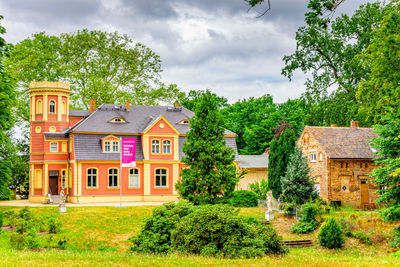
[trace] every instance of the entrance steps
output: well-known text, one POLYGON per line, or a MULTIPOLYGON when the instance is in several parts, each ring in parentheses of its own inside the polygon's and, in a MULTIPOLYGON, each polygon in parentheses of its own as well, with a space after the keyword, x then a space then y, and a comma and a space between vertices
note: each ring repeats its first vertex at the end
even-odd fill
POLYGON ((283 245, 287 247, 294 248, 310 247, 314 245, 313 244, 312 240, 284 240, 286 241, 282 241, 283 245))

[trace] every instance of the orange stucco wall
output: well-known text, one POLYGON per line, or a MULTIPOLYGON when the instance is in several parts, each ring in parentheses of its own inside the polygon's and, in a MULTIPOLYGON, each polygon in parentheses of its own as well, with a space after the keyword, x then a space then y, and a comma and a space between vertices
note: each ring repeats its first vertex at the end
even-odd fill
POLYGON ((168 124, 164 119, 161 119, 146 132, 148 133, 165 134, 177 134, 168 124), (163 127, 161 127, 161 124, 163 124, 163 127))
POLYGON ((167 137, 159 136, 161 137, 155 136, 150 136, 149 139, 149 150, 150 152, 149 159, 153 160, 154 159, 169 160, 173 160, 174 156, 173 154, 174 150, 174 146, 178 144, 174 144, 174 138, 172 137, 167 137), (159 140, 160 142, 160 153, 158 154, 152 154, 152 148, 151 150, 152 144, 151 146, 152 140, 159 140), (163 149, 163 141, 165 140, 169 140, 171 143, 171 149, 170 154, 164 154, 163 149))
POLYGON ((173 189, 172 164, 151 164, 150 169, 150 191, 151 195, 172 195, 173 189), (168 183, 168 188, 155 188, 155 170, 159 168, 164 168, 168 170, 168 178, 167 185, 168 183))

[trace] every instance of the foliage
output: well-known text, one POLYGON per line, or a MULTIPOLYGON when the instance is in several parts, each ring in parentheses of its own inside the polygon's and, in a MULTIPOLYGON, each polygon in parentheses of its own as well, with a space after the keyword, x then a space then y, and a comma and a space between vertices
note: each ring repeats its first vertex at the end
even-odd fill
POLYGON ((287 127, 278 139, 274 139, 271 143, 269 156, 269 160, 268 181, 269 187, 273 193, 273 197, 277 199, 281 196, 282 192, 281 177, 285 175, 287 166, 289 161, 289 156, 292 154, 295 147, 295 143, 296 139, 293 129, 287 127))
MULTIPOLYGON (((186 108, 194 112, 197 103, 206 92, 207 91, 201 90, 190 90, 188 94, 181 100, 180 104, 186 108)), ((218 108, 220 109, 224 108, 229 105, 228 104, 228 100, 224 97, 218 96, 214 93, 212 93, 214 96, 217 103, 218 108)))
POLYGON ((56 216, 50 216, 47 218, 48 232, 54 234, 59 232, 62 226, 62 224, 58 219, 56 216))
POLYGON ((343 232, 340 226, 334 218, 330 218, 327 220, 322 224, 318 233, 318 240, 320 245, 326 248, 332 249, 336 248, 340 248, 344 246, 344 241, 343 232))
POLYGON ((3 225, 4 219, 4 215, 1 211, 0 213, 0 229, 3 225))
POLYGON ((171 243, 171 231, 175 228, 177 223, 184 217, 193 212, 193 204, 186 202, 178 202, 177 204, 170 202, 172 203, 167 203, 160 207, 154 208, 152 216, 146 218, 145 223, 140 232, 139 235, 131 237, 130 240, 133 244, 129 250, 136 252, 155 253, 164 253, 169 252, 171 243))
POLYGON ((238 207, 256 207, 258 203, 258 198, 256 194, 252 191, 246 190, 236 190, 238 191, 234 191, 230 200, 230 204, 233 206, 238 207))
POLYGON ((343 231, 344 235, 348 237, 353 237, 353 233, 355 229, 357 229, 358 226, 354 223, 350 221, 343 218, 340 218, 339 222, 340 226, 343 231))
POLYGON ((317 204, 313 203, 306 203, 301 207, 301 211, 302 217, 291 229, 292 233, 306 233, 314 231, 317 228, 318 224, 316 217, 319 211, 319 208, 317 204))
POLYGON ((287 166, 285 175, 281 178, 282 194, 280 198, 283 202, 295 203, 299 205, 303 204, 311 199, 316 199, 318 196, 315 190, 314 186, 315 186, 313 178, 310 175, 310 169, 308 165, 308 159, 303 156, 302 150, 301 150, 296 147, 295 146, 294 151, 289 158, 289 162, 287 166))
POLYGON ((363 243, 369 245, 373 244, 372 243, 371 236, 372 235, 363 231, 355 231, 352 235, 353 237, 358 239, 363 243))
MULTIPOLYGON (((326 125, 335 124, 343 126, 353 119, 359 120, 362 125, 370 126, 370 122, 364 120, 363 116, 357 116, 360 104, 356 96, 357 87, 360 81, 369 76, 369 68, 360 65, 360 59, 356 56, 365 50, 373 37, 373 31, 378 28, 384 13, 384 5, 378 2, 374 3, 369 3, 360 7, 351 17, 343 14, 332 20, 322 16, 321 10, 326 8, 325 4, 331 5, 331 1, 310 0, 309 5, 309 11, 306 15, 307 25, 299 28, 296 34, 296 51, 292 54, 283 58, 285 66, 282 70, 282 74, 291 79, 295 71, 300 70, 312 76, 306 82, 306 92, 301 96, 306 103, 307 115, 305 119, 306 125, 326 125), (312 14, 311 19, 307 14, 312 14)), ((367 101, 365 105, 371 105, 367 101)))
POLYGON ((280 203, 279 209, 283 211, 284 213, 284 215, 288 216, 292 216, 296 214, 295 211, 297 207, 298 206, 294 203, 282 203, 281 205, 280 203))
POLYGON ((399 83, 400 76, 398 71, 398 67, 400 63, 400 6, 399 2, 393 1, 394 7, 390 5, 386 8, 386 14, 378 29, 373 32, 373 38, 370 42, 368 47, 359 57, 361 67, 369 69, 370 75, 361 82, 357 94, 357 99, 361 104, 360 115, 366 118, 368 122, 375 123, 379 123, 382 116, 397 110, 400 108, 400 103, 399 99, 400 94, 399 83))
MULTIPOLYGON (((121 103, 128 99, 134 104, 157 104, 161 102, 176 102, 185 95, 173 84, 168 86, 160 82, 161 62, 160 57, 142 43, 136 43, 126 35, 115 32, 107 32, 83 29, 72 33, 64 33, 59 36, 51 36, 43 32, 34 34, 31 38, 26 39, 15 45, 12 52, 6 61, 7 69, 18 82, 21 90, 21 109, 28 103, 29 98, 25 91, 32 80, 47 80, 51 81, 66 80, 70 82, 72 92, 70 98, 73 106, 77 108, 88 108, 90 98, 95 98, 98 104, 107 103, 121 103)), ((25 106, 24 116, 27 121, 29 112, 25 106)))
POLYGON ((191 118, 190 129, 186 136, 187 140, 183 145, 183 151, 186 155, 182 158, 182 162, 190 167, 181 170, 182 179, 176 184, 176 188, 179 192, 181 197, 190 201, 197 205, 200 204, 212 204, 220 202, 225 199, 229 199, 237 183, 244 173, 236 174, 236 167, 233 162, 235 156, 232 148, 227 147, 224 137, 225 132, 223 118, 218 109, 218 99, 208 89, 199 99, 196 105, 195 112, 195 116, 191 118))
POLYGON ((397 156, 400 155, 400 110, 393 110, 392 114, 383 118, 380 125, 375 125, 375 131, 378 135, 378 137, 372 140, 371 145, 376 149, 376 153, 379 157, 374 161, 379 167, 371 172, 371 176, 375 178, 374 182, 380 186, 378 202, 383 204, 387 207, 381 210, 384 220, 389 221, 395 221, 400 220, 400 158, 397 156))
POLYGON ((181 253, 190 254, 199 254, 207 257, 211 256, 233 258, 245 258, 262 257, 269 253, 278 254, 283 254, 287 252, 282 245, 281 241, 276 232, 271 226, 263 226, 255 222, 247 223, 246 220, 230 207, 225 205, 206 205, 197 207, 194 212, 183 218, 172 232, 172 247, 181 253))
POLYGON ((24 234, 22 234, 15 232, 11 234, 10 239, 10 246, 15 249, 20 250, 24 249, 27 245, 26 235, 24 234))
POLYGON ((262 200, 266 200, 267 192, 269 191, 268 180, 264 178, 263 178, 260 180, 250 184, 250 190, 254 192, 257 196, 258 199, 262 200))
POLYGON ((389 243, 390 246, 396 248, 400 248, 400 226, 398 226, 393 229, 393 238, 389 243))

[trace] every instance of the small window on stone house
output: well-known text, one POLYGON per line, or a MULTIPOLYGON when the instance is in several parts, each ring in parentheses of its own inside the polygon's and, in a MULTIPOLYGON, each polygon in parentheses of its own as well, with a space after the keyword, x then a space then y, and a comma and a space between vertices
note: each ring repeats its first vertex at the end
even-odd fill
POLYGON ((346 161, 346 168, 349 168, 349 165, 346 161))
POLYGON ((319 153, 319 160, 322 161, 323 161, 323 154, 321 153, 319 153))
POLYGON ((340 164, 341 169, 342 167, 343 169, 344 164, 342 161, 340 164))
POLYGON ((316 162, 316 151, 314 150, 312 151, 310 151, 310 162, 316 162))
POLYGON ((368 168, 368 163, 365 163, 365 168, 368 168))

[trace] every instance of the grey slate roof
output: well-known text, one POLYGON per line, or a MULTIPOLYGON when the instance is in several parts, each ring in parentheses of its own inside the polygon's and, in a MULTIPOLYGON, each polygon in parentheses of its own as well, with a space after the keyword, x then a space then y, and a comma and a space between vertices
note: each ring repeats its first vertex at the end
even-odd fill
MULTIPOLYGON (((101 139, 109 135, 107 134, 103 135, 95 134, 74 134, 74 140, 75 156, 76 160, 95 160, 116 161, 120 161, 120 153, 102 153, 101 139)), ((143 154, 142 147, 141 137, 128 135, 129 136, 117 135, 113 135, 120 138, 137 138, 136 145, 136 160, 143 160, 144 158, 143 154)))
POLYGON ((370 140, 378 136, 376 135, 373 128, 347 127, 316 127, 306 126, 304 131, 308 130, 323 148, 329 158, 337 158, 368 159, 372 159, 377 157, 377 155, 373 153, 370 144, 370 140))
POLYGON ((69 139, 68 135, 64 132, 45 132, 44 134, 46 139, 67 139, 65 140, 69 139))
MULTIPOLYGON (((182 120, 189 119, 194 116, 193 112, 183 107, 175 108, 160 106, 150 106, 132 105, 129 111, 126 110, 125 105, 121 105, 103 104, 78 125, 72 129, 72 132, 84 132, 129 133, 142 133, 153 122, 160 116, 162 116, 178 130, 180 134, 186 134, 189 130, 189 124, 179 124, 182 120), (110 123, 109 121, 116 117, 120 117, 127 121, 127 123, 110 123)), ((230 135, 234 135, 234 133, 230 131, 226 131, 226 134, 230 135)))
POLYGON ((238 155, 239 163, 239 167, 244 168, 268 168, 268 155, 267 155, 261 154, 263 155, 238 155))
POLYGON ((87 110, 69 110, 69 116, 78 117, 86 117, 91 113, 87 110))

